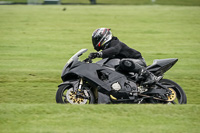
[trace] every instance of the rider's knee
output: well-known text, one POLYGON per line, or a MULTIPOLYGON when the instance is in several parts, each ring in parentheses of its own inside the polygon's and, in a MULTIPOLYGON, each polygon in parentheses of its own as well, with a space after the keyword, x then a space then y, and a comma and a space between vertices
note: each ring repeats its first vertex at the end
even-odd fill
POLYGON ((135 63, 133 61, 125 59, 121 60, 119 65, 122 70, 127 71, 133 71, 135 67, 135 63))
POLYGON ((126 59, 122 59, 124 60, 121 60, 119 66, 122 71, 126 71, 130 72, 139 73, 141 71, 142 67, 142 66, 135 62, 131 60, 126 59))

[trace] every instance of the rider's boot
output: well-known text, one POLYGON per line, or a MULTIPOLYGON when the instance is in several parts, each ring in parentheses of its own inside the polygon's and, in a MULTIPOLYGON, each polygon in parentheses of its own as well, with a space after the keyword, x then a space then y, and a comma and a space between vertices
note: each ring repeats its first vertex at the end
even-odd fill
POLYGON ((141 68, 140 72, 139 73, 139 78, 144 80, 143 85, 152 85, 156 83, 156 76, 144 68, 141 68))

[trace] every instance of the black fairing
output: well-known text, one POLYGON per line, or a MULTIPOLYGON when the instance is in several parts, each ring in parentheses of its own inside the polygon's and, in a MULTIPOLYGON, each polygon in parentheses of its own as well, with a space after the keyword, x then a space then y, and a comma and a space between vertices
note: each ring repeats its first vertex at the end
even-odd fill
POLYGON ((157 76, 161 76, 173 66, 178 60, 177 58, 172 58, 170 59, 158 59, 154 60, 153 64, 147 67, 147 70, 151 72, 155 75, 157 76))
POLYGON ((118 82, 121 86, 121 90, 119 91, 127 91, 125 92, 131 91, 131 88, 125 87, 124 86, 129 82, 126 77, 126 76, 113 70, 95 63, 88 63, 78 62, 77 61, 78 65, 73 65, 76 66, 72 68, 64 74, 62 78, 64 82, 70 79, 72 79, 78 75, 78 76, 83 78, 89 82, 92 85, 101 87, 102 88, 97 91, 108 94, 112 90, 111 85, 118 82))

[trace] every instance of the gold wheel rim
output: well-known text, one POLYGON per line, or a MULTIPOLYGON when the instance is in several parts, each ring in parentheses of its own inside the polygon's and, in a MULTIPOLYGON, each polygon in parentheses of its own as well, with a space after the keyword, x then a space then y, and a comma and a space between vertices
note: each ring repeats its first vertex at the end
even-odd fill
MULTIPOLYGON (((88 100, 83 98, 79 96, 77 98, 77 93, 73 91, 72 87, 71 89, 69 89, 66 95, 67 96, 67 100, 72 104, 85 104, 88 100)), ((85 93, 81 93, 81 94, 85 96, 85 93)))
POLYGON ((170 88, 168 89, 172 92, 171 95, 168 96, 168 100, 166 101, 174 101, 176 98, 176 93, 174 89, 170 88))

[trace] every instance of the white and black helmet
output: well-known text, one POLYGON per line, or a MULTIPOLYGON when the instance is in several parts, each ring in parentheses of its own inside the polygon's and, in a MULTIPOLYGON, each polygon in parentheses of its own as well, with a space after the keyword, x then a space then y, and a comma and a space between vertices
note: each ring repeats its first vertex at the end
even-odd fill
POLYGON ((111 33, 110 29, 106 28, 100 28, 98 29, 97 29, 93 32, 92 37, 92 42, 95 50, 99 51, 100 50, 104 48, 106 44, 110 43, 109 42, 112 38, 112 31, 111 33))

